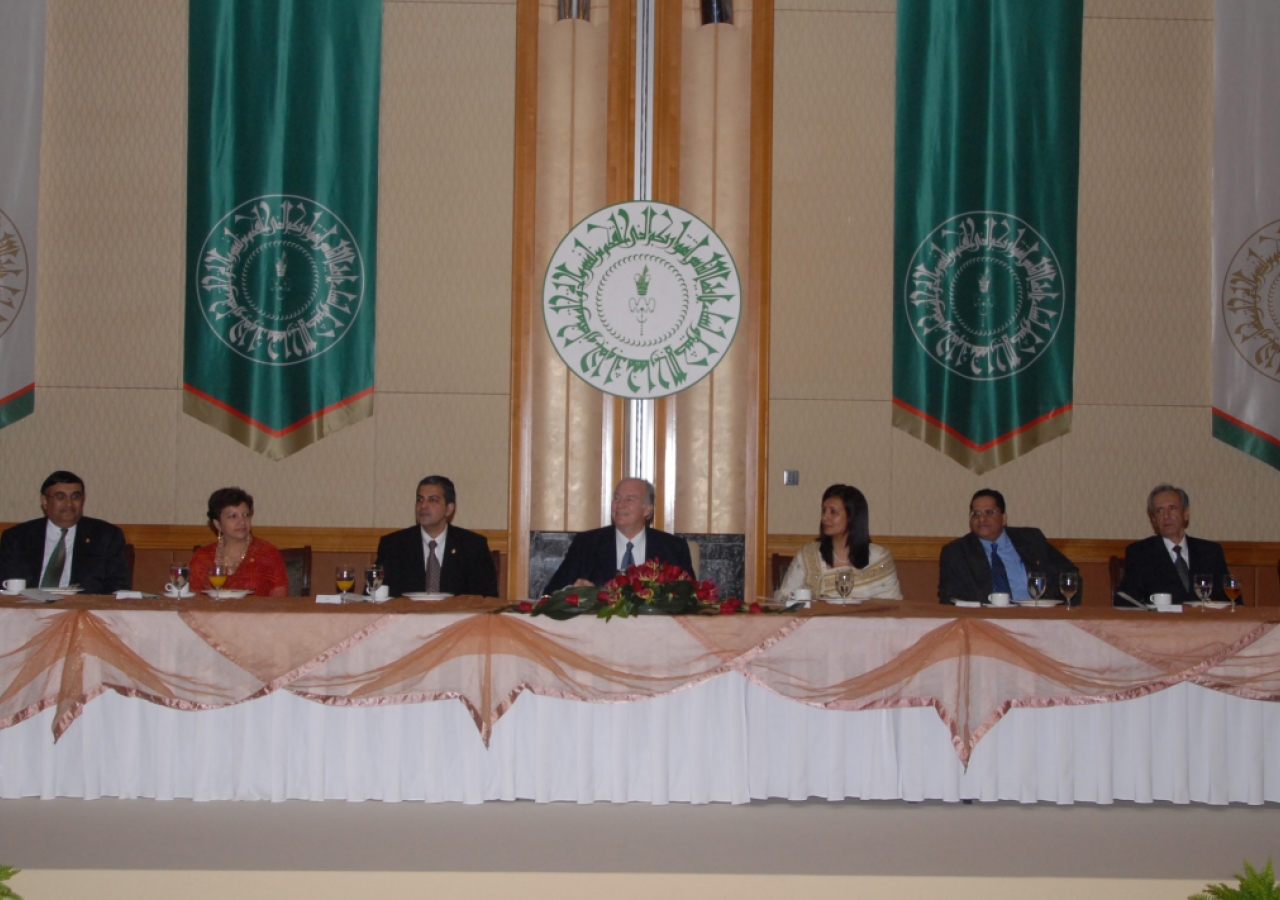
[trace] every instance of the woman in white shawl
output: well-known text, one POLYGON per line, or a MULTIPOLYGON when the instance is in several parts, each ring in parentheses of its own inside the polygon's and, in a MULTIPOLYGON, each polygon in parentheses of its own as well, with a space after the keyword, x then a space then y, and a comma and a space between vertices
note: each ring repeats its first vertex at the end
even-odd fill
POLYGON ((804 546, 791 563, 776 595, 779 600, 788 600, 795 589, 808 588, 814 598, 839 598, 835 580, 841 572, 851 572, 854 584, 850 599, 874 599, 901 600, 902 596, 892 556, 888 550, 870 541, 868 504, 861 491, 851 486, 835 484, 823 493, 820 538, 804 546))

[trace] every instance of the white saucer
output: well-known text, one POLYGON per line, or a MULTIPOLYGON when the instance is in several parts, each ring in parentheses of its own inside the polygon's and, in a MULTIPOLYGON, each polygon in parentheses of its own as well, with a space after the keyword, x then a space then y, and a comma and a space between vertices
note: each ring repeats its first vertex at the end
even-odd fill
POLYGON ((250 595, 252 590, 236 590, 224 589, 218 590, 212 589, 208 589, 201 592, 214 599, 240 599, 250 595))
POLYGON ((55 594, 61 596, 69 596, 80 593, 83 589, 77 586, 75 587, 67 586, 69 587, 59 587, 39 588, 37 589, 47 593, 55 594))
POLYGON ((453 596, 452 594, 444 593, 411 592, 402 595, 414 601, 440 601, 453 596))
POLYGON ((1061 599, 1049 599, 1029 600, 1015 600, 1012 602, 1018 606, 1040 608, 1047 608, 1064 604, 1061 599))

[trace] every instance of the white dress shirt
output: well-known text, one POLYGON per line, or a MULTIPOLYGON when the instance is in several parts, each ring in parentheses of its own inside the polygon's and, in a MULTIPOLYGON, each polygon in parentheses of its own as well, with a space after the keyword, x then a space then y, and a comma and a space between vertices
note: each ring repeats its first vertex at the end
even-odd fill
POLYGON ((432 552, 429 546, 429 542, 435 541, 437 545, 434 552, 442 568, 444 560, 445 543, 447 538, 448 526, 447 524, 437 537, 431 537, 424 529, 420 527, 420 531, 422 535, 424 559, 424 571, 430 553, 432 552))
POLYGON ((626 553, 626 543, 632 543, 632 556, 635 565, 642 565, 646 559, 646 541, 647 529, 642 529, 634 538, 627 538, 619 529, 615 528, 616 548, 615 562, 617 571, 623 571, 622 561, 626 553))
MULTIPOLYGON (((61 528, 46 518, 46 537, 44 551, 41 563, 39 580, 43 580, 43 573, 61 536, 61 528)), ((65 538, 65 556, 63 569, 58 582, 58 587, 68 587, 71 575, 73 551, 77 526, 72 526, 67 532, 65 538)))

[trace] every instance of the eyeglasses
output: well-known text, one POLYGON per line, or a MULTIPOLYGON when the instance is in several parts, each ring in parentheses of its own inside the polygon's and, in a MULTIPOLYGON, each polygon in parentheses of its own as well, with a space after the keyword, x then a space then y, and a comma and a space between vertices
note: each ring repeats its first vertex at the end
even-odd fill
POLYGON ((84 493, 79 491, 69 493, 60 491, 55 493, 46 493, 45 496, 56 501, 63 502, 69 499, 79 501, 84 499, 84 493))
POLYGON ((1000 511, 996 509, 979 509, 977 510, 971 510, 969 514, 971 518, 989 518, 994 517, 1000 514, 1000 511))

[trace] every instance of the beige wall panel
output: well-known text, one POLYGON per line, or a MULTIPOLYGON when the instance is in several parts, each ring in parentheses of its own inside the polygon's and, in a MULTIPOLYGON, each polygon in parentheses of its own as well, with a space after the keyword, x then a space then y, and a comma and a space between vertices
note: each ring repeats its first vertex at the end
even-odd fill
POLYGON ((1152 533, 1144 512, 1149 489, 1165 481, 1182 487, 1190 494, 1194 510, 1191 534, 1217 540, 1275 540, 1274 508, 1266 509, 1261 523, 1257 519, 1255 469, 1261 466, 1248 456, 1211 437, 1211 411, 1202 407, 1153 407, 1109 406, 1076 408, 1073 433, 1053 443, 1063 445, 1063 482, 1071 486, 1062 497, 1066 536, 1099 538, 1138 539, 1152 533))
MULTIPOLYGON (((607 11, 597 11, 592 23, 571 20, 557 22, 554 2, 540 5, 535 263, 534 297, 541 297, 542 276, 552 253, 569 229, 587 214, 605 205, 607 137, 607 11)), ((586 387, 561 361, 545 333, 539 306, 532 327, 532 397, 531 530, 565 530, 598 526, 600 518, 603 401, 599 392, 586 387)))
POLYGON ((57 469, 71 470, 86 481, 86 515, 121 523, 172 522, 175 479, 175 424, 181 412, 178 390, 73 389, 41 387, 37 393, 36 414, 0 430, 0 459, 4 459, 3 486, 0 496, 0 521, 20 521, 40 516, 39 488, 45 477, 57 469))
POLYGON ((97 900, 220 900, 230 895, 242 900, 306 900, 325 895, 404 900, 433 896, 491 900, 596 900, 603 895, 618 900, 708 900, 731 897, 737 900, 764 900, 800 896, 813 900, 936 900, 1022 900, 1030 895, 1038 900, 1166 900, 1185 897, 1204 888, 1204 880, 1005 878, 695 874, 414 872, 309 872, 62 870, 25 870, 13 881, 14 888, 28 898, 93 897, 97 900))
POLYGON ((911 535, 961 535, 967 532, 968 509, 972 494, 980 488, 991 487, 1005 495, 1010 524, 1039 527, 1050 537, 1067 536, 1062 529, 1062 440, 1053 441, 991 472, 976 475, 903 431, 887 427, 890 413, 886 408, 884 415, 887 432, 891 433, 893 461, 893 533, 911 535))
POLYGON ((1204 21, 1107 20, 1085 22, 1082 86, 1076 403, 1171 404, 1209 404, 1211 389, 1211 231, 1212 23, 1204 21))
POLYGON ((53 0, 48 7, 41 188, 37 385, 171 388, 180 386, 185 232, 186 4, 183 0, 53 0))
POLYGON ((406 527, 413 523, 415 490, 419 480, 430 474, 441 474, 453 479, 458 495, 457 524, 469 528, 500 529, 506 527, 507 499, 508 398, 504 396, 474 395, 417 395, 379 396, 381 418, 377 434, 377 476, 372 495, 376 501, 372 525, 379 527, 406 527), (440 423, 458 423, 455 427, 440 427, 440 423))
POLYGON ((378 386, 380 390, 506 394, 509 388, 510 294, 515 17, 514 5, 388 3, 384 9, 378 246, 378 386))
POLYGON ((776 399, 771 403, 770 484, 770 531, 776 533, 817 533, 822 492, 833 483, 856 485, 867 497, 873 534, 893 534, 892 444, 885 428, 890 414, 888 401, 817 401, 776 399), (802 473, 800 486, 782 487, 782 471, 796 468, 802 473))
POLYGON ((258 525, 335 527, 372 525, 373 517, 378 424, 386 414, 386 397, 375 397, 375 417, 362 420, 279 462, 265 458, 220 432, 180 412, 181 400, 174 400, 177 417, 177 472, 172 521, 181 524, 204 523, 208 496, 214 489, 239 485, 255 497, 255 521, 258 525))
POLYGON ((896 18, 892 16, 778 12, 776 20, 774 203, 771 350, 771 394, 774 398, 887 399, 891 398, 892 270, 896 18))
POLYGON ((1212 20, 1214 0, 1085 0, 1085 17, 1136 19, 1195 19, 1212 20))

